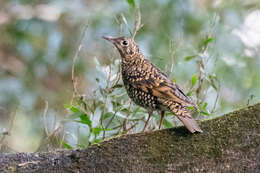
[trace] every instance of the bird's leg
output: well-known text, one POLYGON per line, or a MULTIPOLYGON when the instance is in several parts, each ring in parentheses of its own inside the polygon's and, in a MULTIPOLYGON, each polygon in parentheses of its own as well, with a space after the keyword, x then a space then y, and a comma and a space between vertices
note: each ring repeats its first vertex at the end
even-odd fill
POLYGON ((148 123, 153 112, 154 111, 148 111, 148 117, 147 121, 146 121, 143 129, 142 132, 144 132, 148 123))
POLYGON ((161 128, 162 121, 164 117, 165 111, 161 111, 161 116, 160 120, 159 129, 161 128))

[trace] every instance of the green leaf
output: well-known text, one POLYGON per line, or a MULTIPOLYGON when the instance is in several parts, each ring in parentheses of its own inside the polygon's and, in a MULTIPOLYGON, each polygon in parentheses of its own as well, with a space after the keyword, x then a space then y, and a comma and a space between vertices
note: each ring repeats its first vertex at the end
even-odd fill
POLYGON ((205 47, 209 46, 207 45, 215 39, 213 38, 209 38, 207 39, 203 42, 203 46, 205 47))
POLYGON ((205 110, 206 110, 206 108, 208 104, 207 102, 205 103, 204 104, 202 109, 205 110))
POLYGON ((88 125, 90 128, 92 123, 91 121, 87 115, 85 114, 81 114, 80 117, 80 121, 76 120, 76 122, 88 125))
POLYGON ((126 108, 124 108, 120 110, 123 112, 127 112, 130 111, 126 108))
POLYGON ((186 94, 187 96, 191 96, 192 90, 187 93, 186 94))
POLYGON ((186 60, 184 61, 189 61, 197 56, 195 55, 191 55, 193 56, 188 56, 184 58, 186 60))
POLYGON ((106 131, 110 131, 115 130, 111 128, 107 128, 107 129, 104 130, 106 131))
POLYGON ((71 150, 73 148, 71 146, 64 141, 62 141, 62 145, 66 148, 71 150))
POLYGON ((99 139, 96 139, 95 138, 94 143, 98 143, 102 140, 99 139))
POLYGON ((75 113, 77 113, 81 111, 77 108, 73 106, 71 106, 70 110, 75 113))
POLYGON ((218 90, 216 85, 213 83, 211 84, 213 88, 217 91, 218 90))
POLYGON ((171 123, 166 119, 163 119, 163 125, 168 128, 169 128, 173 127, 171 123))
POLYGON ((192 77, 192 87, 196 84, 197 78, 196 74, 195 73, 192 77))
POLYGON ((135 0, 126 0, 129 5, 133 7, 135 7, 135 0))
POLYGON ((99 134, 102 130, 102 129, 99 125, 98 127, 92 128, 92 130, 95 135, 95 136, 99 135, 99 134))
POLYGON ((104 119, 106 119, 113 116, 115 114, 111 112, 107 112, 106 114, 105 112, 104 119))
POLYGON ((193 110, 196 109, 192 106, 188 106, 187 109, 189 110, 193 110))
POLYGON ((201 112, 202 114, 208 116, 210 116, 210 114, 206 112, 202 111, 201 112))
POLYGON ((70 108, 70 105, 66 104, 63 106, 68 109, 70 108))
POLYGON ((217 91, 218 90, 216 84, 215 85, 216 81, 218 81, 216 76, 213 75, 209 75, 210 83, 213 88, 217 91))
POLYGON ((81 111, 77 108, 73 106, 69 105, 65 105, 65 109, 66 108, 75 113, 79 112, 81 111))

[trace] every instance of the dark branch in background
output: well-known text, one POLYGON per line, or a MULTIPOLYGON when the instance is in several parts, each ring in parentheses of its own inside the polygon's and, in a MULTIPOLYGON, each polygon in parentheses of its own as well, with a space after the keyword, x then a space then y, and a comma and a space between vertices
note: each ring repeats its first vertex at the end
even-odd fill
POLYGON ((200 124, 204 132, 200 134, 191 134, 183 127, 161 130, 148 133, 125 135, 96 144, 82 150, 63 150, 41 153, 20 153, 12 154, 0 153, 0 172, 63 172, 139 172, 228 172, 242 173, 247 172, 253 173, 260 172, 260 103, 257 104, 245 108, 214 119, 205 121, 200 124))

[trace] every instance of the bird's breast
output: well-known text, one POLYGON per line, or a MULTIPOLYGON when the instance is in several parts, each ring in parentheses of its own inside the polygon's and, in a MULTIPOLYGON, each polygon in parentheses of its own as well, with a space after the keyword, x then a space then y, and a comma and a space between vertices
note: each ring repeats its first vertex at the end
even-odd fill
POLYGON ((153 110, 160 108, 157 106, 159 106, 157 97, 154 96, 149 93, 145 92, 140 88, 136 88, 127 83, 125 86, 128 96, 138 105, 143 107, 147 109, 155 109, 153 110))

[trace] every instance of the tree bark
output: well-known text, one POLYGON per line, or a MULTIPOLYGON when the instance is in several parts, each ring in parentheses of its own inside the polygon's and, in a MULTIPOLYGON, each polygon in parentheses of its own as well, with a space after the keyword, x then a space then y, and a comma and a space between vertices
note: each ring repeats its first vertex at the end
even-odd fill
POLYGON ((142 133, 117 137, 91 146, 83 150, 66 150, 42 153, 18 153, 14 154, 0 153, 0 172, 97 172, 236 172, 260 172, 260 102, 258 104, 236 111, 227 114, 217 118, 201 122, 200 125, 204 133, 191 134, 183 127, 161 130, 148 133, 142 133))

